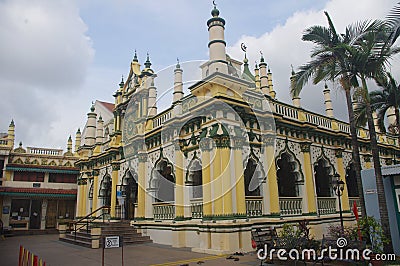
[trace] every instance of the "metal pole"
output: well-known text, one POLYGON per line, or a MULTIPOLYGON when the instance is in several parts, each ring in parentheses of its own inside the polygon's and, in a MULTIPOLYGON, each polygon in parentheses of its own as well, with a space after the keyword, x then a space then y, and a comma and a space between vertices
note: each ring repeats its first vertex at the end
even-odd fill
POLYGON ((121 241, 122 255, 121 253, 122 257, 122 266, 124 266, 124 254, 123 250, 124 250, 123 240, 123 236, 120 236, 120 240, 121 238, 120 243, 121 241))
POLYGON ((102 256, 102 266, 104 266, 104 257, 105 243, 105 237, 103 237, 103 241, 102 256))
POLYGON ((340 216, 341 230, 341 234, 343 237, 344 231, 343 219, 342 212, 341 197, 341 195, 340 186, 337 187, 338 191, 339 207, 340 216))

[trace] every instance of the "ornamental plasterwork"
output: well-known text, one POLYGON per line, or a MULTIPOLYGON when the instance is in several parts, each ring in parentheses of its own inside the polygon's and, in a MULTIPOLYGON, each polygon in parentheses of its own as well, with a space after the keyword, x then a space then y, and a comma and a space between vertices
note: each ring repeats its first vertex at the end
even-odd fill
POLYGON ((301 158, 301 148, 299 143, 289 141, 288 143, 288 147, 292 152, 295 156, 297 158, 301 158))
POLYGON ((381 166, 386 166, 386 158, 384 158, 380 157, 380 162, 381 166))
POLYGON ((310 149, 311 159, 311 163, 314 164, 321 155, 321 147, 317 146, 311 146, 310 149))
POLYGON ((342 155, 344 167, 345 167, 349 166, 352 159, 352 154, 351 152, 347 152, 343 151, 342 155))
POLYGON ((367 168, 366 161, 366 157, 367 157, 369 156, 362 155, 361 158, 361 167, 362 169, 366 169, 367 168))
POLYGON ((284 149, 286 145, 285 144, 285 140, 281 139, 279 139, 277 138, 276 140, 275 153, 278 154, 284 149))
POLYGON ((330 149, 324 148, 324 153, 327 159, 337 168, 336 162, 337 162, 335 154, 335 151, 332 149, 330 149))

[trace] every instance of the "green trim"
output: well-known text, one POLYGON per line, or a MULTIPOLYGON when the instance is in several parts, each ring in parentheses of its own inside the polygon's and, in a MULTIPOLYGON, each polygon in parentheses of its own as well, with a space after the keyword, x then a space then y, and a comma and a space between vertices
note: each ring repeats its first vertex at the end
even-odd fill
POLYGON ((217 43, 221 43, 225 45, 226 47, 226 42, 223 40, 211 40, 213 41, 209 41, 208 45, 208 49, 212 44, 217 43))
POLYGON ((317 216, 317 212, 310 212, 308 213, 303 213, 303 216, 317 216))
MULTIPOLYGON (((225 20, 223 18, 219 17, 212 17, 214 18, 210 18, 207 22, 207 26, 210 28, 210 24, 215 21, 221 22, 223 25, 221 26, 224 26, 225 24, 225 20)), ((211 27, 216 26, 220 26, 222 25, 211 25, 211 27)))
POLYGON ((55 173, 74 174, 79 174, 79 170, 72 170, 54 169, 44 168, 26 167, 22 167, 6 166, 6 171, 15 171, 36 172, 55 173))
MULTIPOLYGON (((276 218, 280 218, 281 216, 281 214, 279 213, 273 213, 269 214, 266 214, 258 217, 263 217, 276 218)), ((257 218, 255 217, 248 217, 251 218, 257 218)))
POLYGON ((6 196, 10 196, 29 197, 34 197, 53 198, 75 198, 78 196, 75 194, 59 194, 41 193, 31 193, 21 192, 23 193, 17 192, 0 192, 0 195, 6 196))

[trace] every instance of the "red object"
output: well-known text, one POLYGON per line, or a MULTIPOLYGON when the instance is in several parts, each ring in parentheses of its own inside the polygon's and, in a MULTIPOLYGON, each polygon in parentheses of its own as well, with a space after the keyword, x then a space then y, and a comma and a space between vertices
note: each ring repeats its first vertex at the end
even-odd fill
POLYGON ((38 257, 39 256, 35 255, 33 257, 33 266, 38 266, 38 257))
POLYGON ((23 259, 24 249, 21 245, 20 247, 19 256, 19 264, 17 265, 21 266, 22 264, 23 259))
POLYGON ((252 239, 251 244, 253 249, 256 249, 257 247, 257 245, 254 239, 252 239))
POLYGON ((357 221, 359 220, 359 216, 357 206, 356 201, 353 201, 353 212, 357 221))

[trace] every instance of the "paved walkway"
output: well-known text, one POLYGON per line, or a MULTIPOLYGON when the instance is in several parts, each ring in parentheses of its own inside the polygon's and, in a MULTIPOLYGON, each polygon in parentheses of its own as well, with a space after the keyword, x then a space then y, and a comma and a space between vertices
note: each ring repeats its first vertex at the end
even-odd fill
MULTIPOLYGON (((76 266, 80 265, 89 266, 97 266, 102 265, 102 249, 90 249, 62 242, 58 240, 58 235, 38 235, 34 236, 19 236, 9 237, 4 240, 0 240, 0 265, 5 266, 14 266, 18 264, 18 260, 19 246, 22 245, 33 253, 46 261, 46 265, 57 266, 76 266)), ((187 248, 173 248, 168 246, 151 243, 152 244, 132 245, 124 246, 124 265, 139 265, 161 265, 165 266, 170 265, 202 265, 206 266, 239 265, 260 265, 255 254, 246 254, 243 256, 236 256, 240 261, 227 260, 225 256, 216 256, 205 254, 192 252, 187 248)), ((116 266, 121 265, 121 248, 105 249, 105 265, 112 266, 116 266)))

